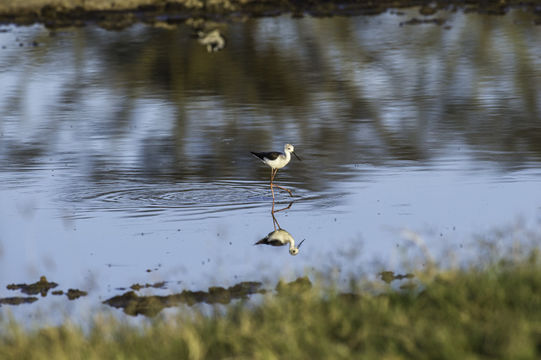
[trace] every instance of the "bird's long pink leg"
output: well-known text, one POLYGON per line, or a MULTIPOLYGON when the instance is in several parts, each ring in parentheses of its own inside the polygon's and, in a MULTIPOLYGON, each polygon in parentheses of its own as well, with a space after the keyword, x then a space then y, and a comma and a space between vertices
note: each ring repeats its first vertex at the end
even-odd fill
POLYGON ((273 181, 275 174, 275 169, 271 168, 271 174, 270 185, 273 198, 273 202, 274 204, 275 197, 273 188, 274 184, 273 186, 273 181))
POLYGON ((274 214, 274 201, 273 204, 273 211, 272 209, 271 213, 273 220, 274 230, 276 231, 278 226, 278 229, 280 229, 280 225, 279 225, 277 220, 274 214))
POLYGON ((273 203, 272 212, 275 213, 283 211, 290 209, 293 203, 293 201, 291 201, 288 205, 287 207, 281 209, 275 210, 274 209, 274 201, 273 203))
POLYGON ((291 190, 288 189, 278 185, 272 185, 288 192, 291 197, 293 197, 291 190))
MULTIPOLYGON (((275 169, 273 176, 271 171, 271 190, 273 187, 277 187, 288 192, 291 197, 293 197, 292 192, 288 189, 278 185, 275 185, 273 182, 278 170, 279 169, 275 169)), ((273 199, 274 197, 274 191, 273 193, 273 199)))

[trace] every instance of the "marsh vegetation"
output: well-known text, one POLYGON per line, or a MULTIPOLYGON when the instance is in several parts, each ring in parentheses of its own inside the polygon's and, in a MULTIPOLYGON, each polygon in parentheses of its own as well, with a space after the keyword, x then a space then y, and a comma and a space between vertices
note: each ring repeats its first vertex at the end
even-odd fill
POLYGON ((202 359, 230 358, 347 359, 362 357, 366 359, 398 358, 407 359, 508 358, 537 359, 541 354, 541 260, 539 252, 535 250, 524 254, 507 257, 466 268, 449 270, 435 268, 417 273, 415 286, 398 289, 384 283, 352 278, 347 292, 331 284, 308 286, 302 281, 279 287, 277 292, 267 294, 257 303, 242 301, 224 305, 216 305, 211 312, 182 308, 175 314, 159 316, 141 325, 135 325, 101 312, 94 313, 90 326, 81 326, 68 322, 58 326, 50 326, 31 330, 5 317, 1 319, 0 356, 4 359, 66 358, 103 359, 134 358, 165 358, 202 359))

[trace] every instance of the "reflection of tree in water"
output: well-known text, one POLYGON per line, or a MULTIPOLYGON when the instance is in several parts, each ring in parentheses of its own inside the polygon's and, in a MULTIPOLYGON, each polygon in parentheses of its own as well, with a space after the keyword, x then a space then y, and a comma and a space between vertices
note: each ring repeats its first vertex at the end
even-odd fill
MULTIPOLYGON (((541 160, 541 131, 539 125, 540 66, 534 55, 536 38, 526 35, 531 29, 526 23, 527 14, 513 13, 502 18, 449 15, 451 29, 435 26, 398 26, 399 19, 385 16, 376 21, 371 18, 302 19, 278 18, 230 24, 226 31, 228 43, 224 51, 210 54, 190 36, 190 30, 185 27, 169 30, 138 26, 119 32, 108 32, 93 28, 84 28, 50 37, 38 35, 40 46, 28 61, 39 74, 54 71, 60 64, 67 69, 57 81, 63 90, 42 107, 43 121, 30 143, 7 138, 6 161, 31 161, 62 145, 60 134, 73 125, 81 129, 72 136, 83 143, 100 136, 99 146, 85 147, 80 156, 96 178, 122 175, 126 166, 115 150, 123 139, 136 147, 131 176, 198 177, 201 181, 232 177, 256 179, 266 171, 247 160, 251 148, 271 149, 274 143, 292 142, 308 162, 288 168, 287 174, 311 190, 324 187, 331 179, 348 177, 342 166, 360 162, 377 163, 399 160, 423 161, 462 145, 475 150, 473 156, 492 161, 505 168, 520 168, 529 162, 541 160), (156 122, 173 122, 169 132, 141 131, 140 136, 134 136, 143 103, 149 105, 156 122), (92 109, 92 114, 83 116, 85 109, 92 109)), ((28 95, 22 74, 9 107, 0 108, 0 115, 13 112, 23 114, 28 95)))

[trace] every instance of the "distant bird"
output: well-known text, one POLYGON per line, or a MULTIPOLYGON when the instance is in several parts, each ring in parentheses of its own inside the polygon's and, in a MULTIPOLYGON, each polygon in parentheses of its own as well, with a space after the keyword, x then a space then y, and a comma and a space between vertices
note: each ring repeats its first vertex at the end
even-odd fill
POLYGON ((273 183, 275 177, 278 170, 284 167, 288 164, 291 159, 291 153, 295 155, 298 160, 301 160, 294 151, 294 146, 290 144, 285 144, 283 153, 277 152, 250 152, 261 160, 266 164, 271 167, 271 172, 270 185, 272 193, 273 199, 274 201, 274 194, 273 187, 275 186, 288 192, 290 196, 293 196, 291 191, 288 189, 273 183))
POLYGON ((289 243, 289 253, 292 255, 296 255, 299 253, 299 249, 302 244, 304 240, 301 241, 298 246, 295 246, 295 241, 290 233, 283 229, 279 229, 269 233, 266 237, 258 241, 253 245, 264 245, 279 246, 283 246, 289 243))
POLYGON ((208 52, 216 52, 223 49, 225 46, 226 41, 224 37, 217 28, 209 32, 199 31, 198 34, 199 40, 198 40, 200 44, 205 45, 208 52))

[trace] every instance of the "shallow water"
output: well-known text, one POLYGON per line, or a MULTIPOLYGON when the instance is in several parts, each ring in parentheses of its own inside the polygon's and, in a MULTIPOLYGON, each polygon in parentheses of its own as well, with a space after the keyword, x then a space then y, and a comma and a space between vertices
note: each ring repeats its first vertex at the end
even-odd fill
MULTIPOLYGON (((42 27, 5 27, 0 37, 0 297, 16 295, 4 288, 9 283, 34 282, 44 275, 62 286, 88 290, 94 305, 135 282, 168 281, 168 291, 234 285, 237 281, 275 280, 281 275, 292 279, 308 270, 354 272, 361 268, 373 272, 399 269, 404 249, 412 243, 404 233, 405 228, 420 234, 435 257, 451 251, 458 260, 469 255, 476 235, 521 221, 521 227, 537 228, 541 222, 541 27, 532 25, 532 15, 516 11, 504 16, 451 13, 439 14, 446 19, 445 25, 399 25, 417 14, 412 10, 403 14, 389 13, 372 17, 290 19, 286 16, 219 25, 228 43, 222 52, 210 53, 194 39, 188 26, 168 31, 140 25, 115 33, 90 26, 52 32, 42 27), (285 142, 291 142, 304 161, 295 160, 278 172, 277 181, 295 193, 291 209, 275 214, 280 226, 290 232, 297 241, 306 239, 298 256, 290 256, 286 247, 252 246, 273 229, 268 169, 248 152, 282 149, 285 142)), ((291 198, 279 192, 277 208, 287 207, 291 198)))

